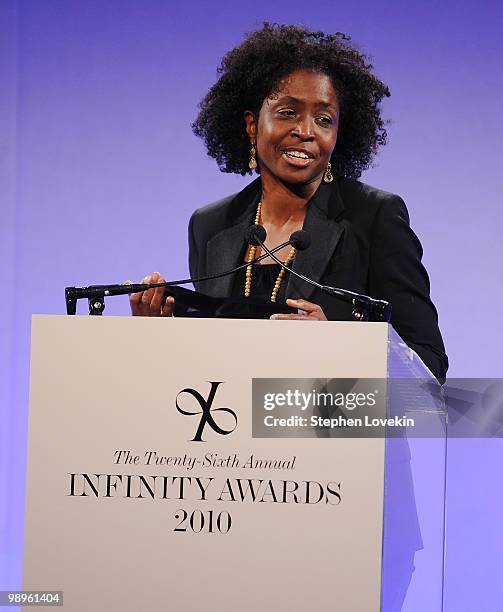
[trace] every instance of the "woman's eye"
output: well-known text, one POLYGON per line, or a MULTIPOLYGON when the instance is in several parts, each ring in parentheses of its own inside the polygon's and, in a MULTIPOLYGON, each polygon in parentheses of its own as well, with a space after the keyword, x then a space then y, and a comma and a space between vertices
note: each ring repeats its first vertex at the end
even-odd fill
POLYGON ((332 124, 333 122, 332 118, 327 116, 322 116, 318 118, 319 123, 323 125, 327 125, 328 126, 332 124))
POLYGON ((295 111, 294 111, 291 109, 281 109, 283 110, 279 110, 278 112, 280 116, 288 118, 296 116, 295 115, 295 111))

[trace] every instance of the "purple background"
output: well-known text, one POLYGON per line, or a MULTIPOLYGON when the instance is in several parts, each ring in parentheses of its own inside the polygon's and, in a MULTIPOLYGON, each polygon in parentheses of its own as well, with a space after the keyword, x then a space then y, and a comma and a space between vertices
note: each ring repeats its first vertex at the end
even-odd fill
MULTIPOLYGON (((453 377, 502 376, 502 322, 498 317, 503 299, 501 242, 503 175, 501 171, 503 10, 498 2, 361 2, 356 5, 323 0, 316 3, 257 1, 253 3, 143 0, 1 0, 0 13, 0 259, 3 294, 0 304, 0 589, 20 586, 28 390, 30 317, 34 313, 64 313, 63 288, 67 285, 118 282, 157 270, 172 278, 187 273, 186 226, 191 210, 241 188, 249 179, 220 173, 190 129, 198 102, 215 79, 220 57, 264 20, 303 24, 327 31, 345 31, 374 58, 377 74, 390 85, 392 96, 383 109, 390 120, 390 142, 362 180, 405 197, 413 227, 421 238, 453 377)), ((503 591, 500 573, 503 536, 501 525, 501 440, 456 440, 449 442, 446 609, 453 612, 500 609, 503 591)), ((127 314, 127 298, 115 298, 108 301, 107 314, 127 314)))

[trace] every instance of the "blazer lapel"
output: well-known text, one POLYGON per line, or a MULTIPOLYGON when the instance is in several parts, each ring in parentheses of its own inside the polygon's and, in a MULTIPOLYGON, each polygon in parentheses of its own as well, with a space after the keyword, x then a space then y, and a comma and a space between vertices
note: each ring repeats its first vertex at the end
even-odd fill
MULTIPOLYGON (((246 246, 244 237, 246 229, 253 224, 257 205, 260 199, 261 192, 260 179, 257 179, 234 197, 229 208, 229 218, 225 228, 208 241, 206 252, 206 267, 208 275, 223 273, 242 263, 246 246)), ((235 277, 233 273, 211 281, 211 288, 206 292, 216 297, 225 297, 230 295, 235 277)))
MULTIPOLYGON (((311 238, 311 244, 309 248, 296 254, 293 266, 293 270, 315 281, 319 282, 343 233, 343 225, 336 220, 344 210, 344 206, 336 180, 331 184, 321 184, 319 188, 309 203, 307 212, 303 227, 309 234, 311 238)), ((308 300, 316 288, 290 274, 284 298, 302 298, 308 300)))

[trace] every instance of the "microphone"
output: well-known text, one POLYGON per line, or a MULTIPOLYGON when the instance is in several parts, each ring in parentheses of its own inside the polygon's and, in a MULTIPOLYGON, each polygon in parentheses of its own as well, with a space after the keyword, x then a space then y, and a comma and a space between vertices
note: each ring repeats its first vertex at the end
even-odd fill
MULTIPOLYGON (((292 233, 288 242, 281 245, 281 249, 289 243, 298 251, 306 250, 311 245, 311 239, 309 234, 304 230, 299 230, 292 233)), ((248 244, 255 246, 263 245, 267 236, 265 228, 261 225, 255 224, 248 228, 245 233, 245 238, 248 244)), ((279 248, 276 248, 271 251, 276 252, 279 248)))
MULTIPOLYGON (((274 253, 291 244, 299 250, 309 247, 310 239, 305 231, 293 232, 288 241, 283 243, 248 262, 243 263, 227 271, 221 273, 198 278, 191 278, 159 283, 148 284, 144 283, 134 284, 93 285, 86 287, 65 287, 65 299, 67 310, 67 314, 72 315, 76 313, 76 303, 78 299, 87 298, 91 301, 96 300, 96 312, 104 309, 103 300, 105 296, 124 295, 142 292, 154 288, 169 287, 217 279, 235 273, 268 257, 270 253, 274 253)), ((255 233, 260 231, 265 241, 267 231, 261 226, 256 225, 248 228, 245 233, 245 238, 248 244, 252 244, 251 239, 256 240, 255 233)))
POLYGON ((302 251, 307 249, 311 244, 311 238, 308 232, 304 230, 298 230, 292 234, 290 238, 292 246, 298 251, 302 251))
MULTIPOLYGON (((284 264, 274 253, 277 249, 269 250, 264 244, 266 237, 266 230, 262 226, 256 225, 247 230, 247 234, 250 239, 255 241, 250 244, 255 244, 263 249, 265 253, 281 266, 284 270, 325 293, 339 298, 344 301, 352 304, 355 308, 352 313, 354 318, 361 321, 378 321, 389 322, 391 318, 391 306, 388 301, 381 300, 377 300, 366 295, 339 288, 323 285, 303 275, 298 273, 284 264)), ((297 250, 302 250, 306 248, 310 245, 310 237, 308 233, 303 230, 301 230, 291 235, 290 242, 297 250), (294 234, 298 235, 294 240, 294 234)))
POLYGON ((258 246, 265 241, 266 237, 266 231, 264 227, 255 223, 254 225, 248 227, 245 233, 245 239, 248 244, 254 246, 258 246))

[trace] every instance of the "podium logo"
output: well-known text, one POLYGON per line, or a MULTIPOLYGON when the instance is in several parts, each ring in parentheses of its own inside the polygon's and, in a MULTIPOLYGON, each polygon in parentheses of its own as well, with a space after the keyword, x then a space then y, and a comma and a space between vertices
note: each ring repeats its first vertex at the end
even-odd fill
POLYGON ((205 427, 207 424, 217 433, 221 435, 229 435, 236 429, 237 423, 237 416, 235 412, 229 408, 225 407, 220 407, 212 408, 217 390, 222 381, 208 381, 210 385, 210 390, 206 400, 196 389, 186 388, 180 391, 176 397, 176 407, 179 412, 186 416, 195 416, 200 415, 199 421, 195 435, 192 441, 206 441, 202 438, 205 427), (225 429, 217 423, 212 413, 218 413, 224 412, 232 415, 234 422, 232 429, 225 429), (181 396, 188 396, 192 396, 198 403, 200 409, 192 410, 180 407, 181 396))

